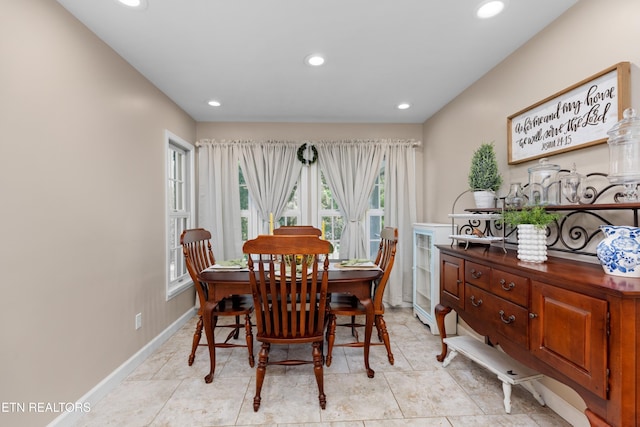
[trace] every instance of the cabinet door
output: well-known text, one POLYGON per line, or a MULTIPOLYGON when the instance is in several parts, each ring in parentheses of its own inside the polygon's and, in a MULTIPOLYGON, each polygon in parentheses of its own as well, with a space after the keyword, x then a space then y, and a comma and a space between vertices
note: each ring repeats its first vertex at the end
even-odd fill
POLYGON ((433 255, 432 250, 434 250, 432 234, 426 233, 415 233, 414 238, 414 285, 415 289, 414 296, 414 304, 421 308, 426 314, 431 315, 433 313, 432 288, 438 284, 431 283, 433 275, 431 270, 433 263, 432 259, 433 255))
POLYGON ((532 286, 531 329, 531 350, 537 357, 602 398, 607 398, 607 373, 608 361, 607 318, 608 306, 607 301, 595 298, 533 280, 532 286))
POLYGON ((441 253, 440 262, 440 271, 442 288, 441 289, 441 304, 448 305, 454 309, 459 308, 464 309, 464 260, 441 253))

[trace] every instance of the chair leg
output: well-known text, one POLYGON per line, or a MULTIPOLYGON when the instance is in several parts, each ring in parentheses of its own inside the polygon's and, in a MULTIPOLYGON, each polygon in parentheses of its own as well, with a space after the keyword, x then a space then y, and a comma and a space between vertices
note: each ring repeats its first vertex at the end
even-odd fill
MULTIPOLYGON (((239 335, 239 328, 237 328, 235 329, 235 333, 233 336, 234 339, 238 339, 239 335)), ((240 324, 240 316, 238 315, 236 316, 235 317, 235 324, 238 325, 240 324)))
POLYGON ((188 359, 188 365, 191 366, 193 365, 195 358, 196 351, 199 345, 201 339, 203 327, 203 318, 200 314, 194 333, 191 353, 188 359))
POLYGON ((252 368, 255 366, 255 361, 253 351, 253 339, 252 328, 249 314, 245 314, 245 324, 246 338, 247 346, 249 357, 249 363, 252 368))
POLYGON ((378 333, 379 338, 383 341, 387 351, 389 363, 392 365, 394 364, 394 357, 391 351, 389 334, 387 330, 386 323, 382 315, 377 315, 379 316, 375 316, 375 322, 378 333))
MULTIPOLYGON (((355 337, 356 341, 358 340, 358 334, 356 324, 356 316, 352 314, 351 318, 351 322, 352 336, 355 337)), ((351 299, 351 305, 354 309, 357 307, 358 303, 358 299, 352 296, 351 299)))
POLYGON ((329 314, 329 318, 327 330, 326 334, 326 338, 328 345, 327 347, 326 366, 330 368, 332 361, 332 352, 335 340, 336 320, 336 315, 332 314, 329 314))
POLYGON ((270 347, 269 343, 262 343, 261 349, 259 355, 258 366, 256 370, 256 393, 254 397, 253 406, 254 412, 257 412, 260 406, 261 400, 261 391, 264 380, 268 359, 268 355, 270 347))
POLYGON ((321 348, 322 342, 314 342, 312 345, 312 354, 313 358, 314 372, 316 379, 319 394, 318 394, 320 406, 322 409, 326 409, 326 396, 324 392, 323 375, 322 353, 321 348))
POLYGON ((352 336, 356 338, 357 341, 358 339, 358 334, 356 326, 356 316, 351 316, 351 324, 350 324, 352 331, 352 336))

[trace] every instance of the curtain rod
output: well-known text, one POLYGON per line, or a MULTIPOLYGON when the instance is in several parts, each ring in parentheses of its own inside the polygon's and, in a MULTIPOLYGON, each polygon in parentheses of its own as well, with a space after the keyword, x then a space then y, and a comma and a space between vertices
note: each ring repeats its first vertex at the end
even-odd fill
POLYGON ((195 147, 201 147, 203 143, 249 143, 266 144, 274 142, 277 143, 285 143, 300 144, 309 143, 313 144, 320 143, 351 143, 349 142, 358 143, 410 143, 414 147, 422 146, 422 141, 413 139, 351 139, 329 140, 303 140, 299 141, 281 140, 222 140, 218 141, 214 139, 208 139, 204 138, 195 142, 195 147))

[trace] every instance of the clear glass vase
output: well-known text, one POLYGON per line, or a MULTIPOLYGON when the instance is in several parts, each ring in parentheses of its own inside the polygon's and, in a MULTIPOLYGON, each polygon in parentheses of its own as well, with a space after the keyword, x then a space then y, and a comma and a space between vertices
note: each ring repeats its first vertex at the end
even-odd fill
POLYGON ((571 204, 579 204, 584 194, 586 183, 586 177, 578 173, 577 174, 575 162, 571 168, 571 173, 562 177, 560 181, 561 192, 563 196, 563 200, 571 204))
POLYGON ((505 198, 505 208, 510 209, 518 209, 524 207, 525 201, 523 191, 521 183, 517 182, 512 184, 511 182, 509 192, 505 198))

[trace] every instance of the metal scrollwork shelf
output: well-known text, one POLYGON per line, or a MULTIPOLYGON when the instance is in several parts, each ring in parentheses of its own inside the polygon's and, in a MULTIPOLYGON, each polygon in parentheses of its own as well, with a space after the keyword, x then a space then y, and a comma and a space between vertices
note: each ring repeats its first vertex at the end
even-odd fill
POLYGON ((487 249, 491 244, 498 243, 502 243, 502 247, 506 253, 505 242, 504 227, 495 221, 501 219, 501 209, 466 209, 464 213, 455 213, 457 203, 462 196, 473 190, 467 190, 459 195, 455 200, 452 207, 452 212, 449 216, 452 222, 452 234, 449 236, 452 240, 452 246, 455 242, 464 243, 467 249, 470 243, 486 245, 487 249), (459 227, 457 234, 456 231, 457 227, 456 218, 468 221, 459 227), (496 230, 502 230, 502 234, 496 232, 496 230))
MULTIPOLYGON (((596 246, 604 236, 600 231, 600 225, 632 225, 638 228, 639 220, 640 201, 625 202, 625 186, 610 184, 605 173, 592 173, 587 175, 587 186, 579 204, 561 204, 544 206, 549 211, 560 212, 561 218, 547 228, 547 246, 549 250, 579 255, 596 256, 596 246)), ((502 235, 507 245, 517 244, 515 230, 503 227, 501 223, 494 221, 482 222, 479 217, 459 227, 459 233, 464 234, 471 234, 474 228, 486 226, 485 235, 493 236, 502 235)), ((485 215, 492 214, 500 216, 504 208, 476 209, 472 208, 463 210, 472 218, 475 214, 485 215)), ((456 218, 462 218, 452 211, 452 223, 456 218)), ((460 194, 454 203, 454 210, 457 200, 465 193, 460 194)), ((564 170, 560 172, 569 172, 564 170)))

